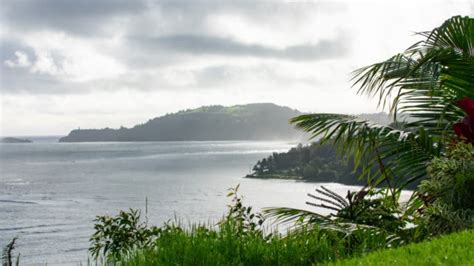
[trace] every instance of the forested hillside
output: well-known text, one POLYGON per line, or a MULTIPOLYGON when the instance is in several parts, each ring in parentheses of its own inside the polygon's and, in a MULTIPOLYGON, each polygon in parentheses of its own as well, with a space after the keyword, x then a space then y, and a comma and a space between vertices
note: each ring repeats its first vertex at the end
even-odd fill
POLYGON ((269 103, 259 103, 257 104, 238 105, 227 107, 219 105, 202 107, 194 109, 190 109, 166 115, 152 119, 145 123, 129 128, 112 129, 108 128, 102 129, 80 129, 71 131, 69 135, 60 139, 61 142, 113 141, 150 141, 223 140, 295 140, 300 138, 302 133, 298 131, 288 122, 290 118, 301 114, 299 111, 269 103))
POLYGON ((334 182, 348 184, 361 184, 365 183, 357 179, 359 173, 353 171, 354 167, 350 160, 341 159, 336 153, 334 146, 330 144, 320 144, 315 142, 308 145, 304 145, 300 144, 284 153, 274 153, 270 156, 259 161, 253 168, 253 173, 247 177, 262 178, 272 178, 295 179, 317 182, 334 182))

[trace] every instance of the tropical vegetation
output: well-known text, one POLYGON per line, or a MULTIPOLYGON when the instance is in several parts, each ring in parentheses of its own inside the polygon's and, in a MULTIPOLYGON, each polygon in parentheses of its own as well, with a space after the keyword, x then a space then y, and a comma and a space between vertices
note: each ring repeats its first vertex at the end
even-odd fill
MULTIPOLYGON (((430 164, 436 164, 436 158, 444 158, 450 161, 449 152, 465 145, 464 149, 472 150, 472 133, 474 86, 474 19, 459 16, 449 19, 433 31, 420 33, 425 39, 415 44, 405 51, 392 57, 385 61, 354 71, 354 85, 359 87, 358 93, 378 98, 381 107, 388 107, 392 114, 395 123, 391 126, 380 125, 350 115, 334 114, 309 114, 296 117, 292 121, 299 128, 311 133, 313 137, 320 137, 320 143, 333 143, 342 154, 353 154, 355 167, 362 169, 361 177, 367 180, 367 186, 363 190, 369 191, 384 183, 388 192, 385 198, 394 199, 393 206, 398 208, 396 201, 400 191, 408 185, 419 180, 430 182, 434 178, 428 179, 430 164), (397 121, 397 114, 409 117, 411 121, 397 121)), ((407 206, 406 211, 421 210, 431 207, 422 191, 417 190, 407 206)), ((406 213, 403 217, 416 217, 418 213, 406 213)), ((283 216, 282 210, 275 209, 273 213, 283 216)), ((465 182, 461 179, 451 179, 452 182, 465 182)), ((432 193, 431 201, 440 196, 432 193)), ((466 157, 467 163, 473 163, 472 158, 466 157)), ((465 152, 469 156, 473 153, 465 152)))
POLYGON ((370 228, 366 228, 348 236, 345 232, 321 228, 301 226, 296 230, 288 230, 285 235, 275 230, 267 231, 264 226, 265 218, 261 213, 257 213, 243 204, 243 198, 238 193, 238 187, 230 190, 228 195, 232 200, 227 213, 216 225, 210 224, 195 224, 186 227, 176 221, 166 223, 161 227, 148 226, 146 221, 140 220, 140 212, 133 210, 122 212, 114 217, 98 217, 95 234, 91 239, 91 253, 97 261, 107 264, 134 265, 309 265, 315 263, 323 263, 364 253, 384 247, 386 235, 376 233, 370 228))
POLYGON ((252 178, 270 178, 293 179, 315 182, 333 182, 351 185, 363 185, 364 181, 357 179, 358 173, 354 172, 354 165, 347 159, 340 158, 332 144, 321 144, 314 142, 308 145, 304 145, 300 144, 287 152, 279 153, 274 153, 266 158, 259 160, 253 168, 253 173, 246 176, 252 178))
MULTIPOLYGON (((330 262, 379 250, 432 239, 440 235, 474 228, 472 197, 474 184, 474 18, 457 16, 449 19, 432 31, 419 33, 423 39, 402 52, 386 60, 355 71, 353 82, 360 94, 378 98, 380 107, 390 110, 394 121, 391 125, 381 125, 355 116, 339 114, 304 114, 290 120, 297 126, 324 144, 332 143, 342 156, 349 156, 365 184, 359 191, 350 192, 344 197, 322 186, 309 195, 308 206, 330 209, 331 214, 325 215, 312 211, 289 208, 267 208, 260 215, 244 205, 234 189, 230 194, 233 200, 228 213, 217 226, 194 225, 189 228, 169 223, 160 228, 144 226, 137 222, 139 217, 120 214, 118 218, 99 218, 91 249, 94 255, 102 254, 107 261, 130 265, 152 264, 157 265, 222 265, 307 265, 330 262), (407 203, 400 200, 401 190, 416 182, 420 183, 407 203), (287 233, 264 228, 269 221, 289 225, 287 233)), ((452 248, 442 246, 448 244, 463 245, 472 235, 472 231, 417 246, 408 245, 401 249, 387 252, 387 262, 392 262, 393 255, 408 256, 400 263, 408 263, 413 254, 423 255, 431 248, 438 248, 431 262, 448 263, 454 260, 452 248), (438 254, 445 251, 446 260, 438 254)), ((381 256, 375 253, 358 261, 347 261, 347 263, 371 262, 381 256)), ((462 260, 471 265, 474 261, 471 255, 462 260)))

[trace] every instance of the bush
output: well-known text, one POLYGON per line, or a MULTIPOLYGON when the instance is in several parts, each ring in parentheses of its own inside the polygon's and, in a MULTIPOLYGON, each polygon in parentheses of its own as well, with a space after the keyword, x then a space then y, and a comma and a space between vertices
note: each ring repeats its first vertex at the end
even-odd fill
POLYGON ((429 232, 434 235, 452 232, 468 228, 474 228, 474 145, 461 142, 452 146, 445 157, 435 158, 428 167, 429 178, 422 181, 419 187, 419 191, 425 201, 426 207, 423 211, 423 222, 429 232))
POLYGON ((142 222, 140 211, 131 209, 128 212, 122 211, 115 217, 103 216, 99 216, 94 220, 97 222, 94 227, 95 231, 90 240, 91 242, 91 246, 89 250, 96 259, 101 255, 105 256, 105 258, 111 261, 116 261, 121 259, 129 254, 136 249, 153 246, 155 239, 159 236, 163 229, 152 226, 148 226, 147 222, 142 222))

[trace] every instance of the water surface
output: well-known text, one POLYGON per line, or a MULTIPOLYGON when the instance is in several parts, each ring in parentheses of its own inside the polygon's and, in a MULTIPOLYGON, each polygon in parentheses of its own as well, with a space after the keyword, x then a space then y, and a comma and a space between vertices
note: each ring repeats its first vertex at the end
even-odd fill
MULTIPOLYGON (((240 183, 247 204, 257 208, 275 206, 305 207, 306 193, 313 191, 317 184, 282 180, 262 180, 242 178, 258 160, 275 152, 286 151, 296 143, 284 142, 248 142, 234 141, 204 142, 145 142, 123 143, 57 143, 55 138, 41 138, 27 144, 0 144, 0 244, 4 245, 14 236, 18 237, 18 249, 21 253, 21 262, 25 265, 53 265, 76 264, 87 261, 88 240, 93 231, 93 220, 96 215, 115 214, 121 209, 136 208, 144 209, 148 197, 149 221, 157 226, 174 217, 184 221, 214 222, 224 214, 227 205, 226 190, 240 183)), ((330 183, 329 187, 344 193, 348 187, 330 183)))

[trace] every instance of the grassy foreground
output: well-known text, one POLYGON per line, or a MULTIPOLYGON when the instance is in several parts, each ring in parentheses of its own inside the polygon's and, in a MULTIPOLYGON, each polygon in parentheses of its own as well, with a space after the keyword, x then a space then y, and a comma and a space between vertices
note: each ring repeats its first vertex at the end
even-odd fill
POLYGON ((474 230, 470 230, 441 237, 430 241, 415 244, 411 244, 396 249, 376 251, 362 257, 336 261, 336 262, 329 264, 334 266, 367 265, 455 265, 474 265, 474 230))
POLYGON ((381 237, 354 236, 352 244, 348 241, 342 241, 340 236, 336 233, 322 232, 318 230, 302 230, 297 233, 291 233, 284 237, 274 235, 266 238, 257 233, 243 234, 236 231, 234 226, 225 225, 218 231, 210 230, 205 227, 195 227, 188 231, 171 226, 162 231, 154 248, 138 250, 121 261, 120 265, 311 265, 316 262, 320 263, 342 258, 347 258, 354 254, 361 254, 367 250, 380 248, 381 237))
POLYGON ((195 228, 192 233, 183 231, 175 227, 171 227, 159 238, 156 249, 139 249, 126 259, 120 260, 120 265, 329 265, 333 266, 362 265, 474 265, 474 230, 466 231, 445 236, 421 243, 411 244, 398 248, 388 250, 373 243, 381 239, 373 239, 365 243, 359 242, 361 238, 352 240, 359 243, 351 247, 347 247, 347 242, 337 241, 334 235, 323 234, 319 231, 305 231, 295 234, 291 234, 284 238, 275 237, 265 240, 257 236, 247 236, 243 238, 236 238, 232 228, 224 228, 223 232, 218 233, 201 228, 195 228))

